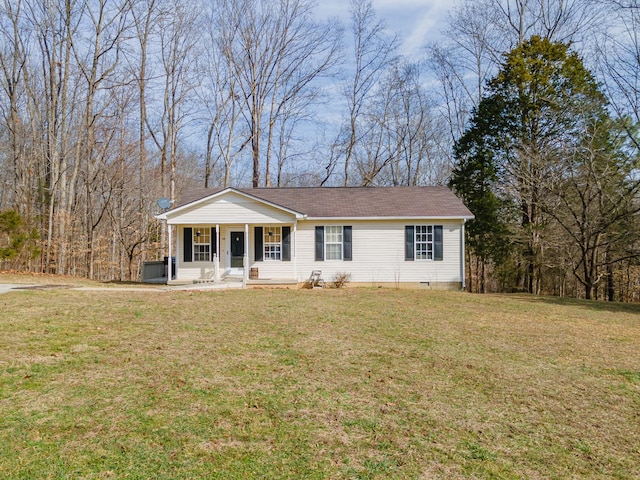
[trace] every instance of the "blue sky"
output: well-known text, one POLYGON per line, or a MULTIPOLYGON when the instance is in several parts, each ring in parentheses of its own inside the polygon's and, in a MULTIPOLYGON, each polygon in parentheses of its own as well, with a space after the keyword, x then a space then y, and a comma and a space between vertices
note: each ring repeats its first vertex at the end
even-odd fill
MULTIPOLYGON (((401 53, 412 59, 420 58, 422 48, 429 42, 437 39, 446 17, 446 12, 455 4, 454 0, 373 0, 373 5, 378 18, 385 21, 391 30, 400 33, 402 40, 401 53)), ((349 0, 320 0, 317 7, 320 17, 337 16, 347 22, 349 18, 349 0)))

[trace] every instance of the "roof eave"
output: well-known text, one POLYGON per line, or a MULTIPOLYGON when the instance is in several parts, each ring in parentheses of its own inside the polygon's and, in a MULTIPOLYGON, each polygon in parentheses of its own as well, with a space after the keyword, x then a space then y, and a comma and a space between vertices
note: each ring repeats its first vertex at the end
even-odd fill
POLYGON ((430 215, 423 215, 419 216, 345 216, 341 217, 325 216, 309 216, 304 219, 311 221, 326 220, 339 221, 360 220, 374 220, 378 221, 385 220, 470 220, 476 218, 472 215, 457 215, 453 216, 449 215, 442 216, 430 215))

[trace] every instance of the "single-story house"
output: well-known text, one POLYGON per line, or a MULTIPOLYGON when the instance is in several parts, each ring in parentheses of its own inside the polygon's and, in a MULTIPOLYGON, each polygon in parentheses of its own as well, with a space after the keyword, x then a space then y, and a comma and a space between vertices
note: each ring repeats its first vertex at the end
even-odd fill
POLYGON ((465 287, 465 222, 474 216, 447 187, 247 188, 203 189, 191 192, 175 207, 155 217, 168 223, 170 256, 175 258, 174 277, 169 283, 216 281, 241 277, 246 283, 304 284, 315 271, 328 283, 341 274, 350 274, 350 284, 402 286, 423 286, 458 289, 465 287))

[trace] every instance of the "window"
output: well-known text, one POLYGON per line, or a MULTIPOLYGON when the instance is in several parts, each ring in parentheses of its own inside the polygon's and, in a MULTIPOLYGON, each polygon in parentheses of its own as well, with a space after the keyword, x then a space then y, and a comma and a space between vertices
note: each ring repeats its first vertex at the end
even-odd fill
POLYGON ((429 225, 417 225, 415 228, 415 259, 433 259, 433 226, 429 225))
POLYGON ((292 238, 290 226, 256 226, 254 229, 254 261, 291 261, 291 250, 292 238))
POLYGON ((334 260, 352 261, 352 226, 315 226, 315 261, 334 260))
POLYGON ((214 256, 217 252, 217 231, 215 227, 193 226, 195 227, 184 227, 182 240, 183 258, 183 262, 204 261, 213 261, 214 256))
POLYGON ((440 225, 410 225, 405 227, 405 260, 409 261, 418 260, 428 260, 443 261, 443 227, 440 225))
POLYGON ((264 238, 263 242, 264 250, 264 260, 281 260, 281 253, 282 249, 281 242, 282 236, 281 227, 264 227, 264 238))
POLYGON ((211 239, 211 229, 208 227, 193 227, 193 261, 210 261, 211 239))
POLYGON ((325 260, 342 260, 343 232, 342 226, 327 226, 325 229, 325 260))

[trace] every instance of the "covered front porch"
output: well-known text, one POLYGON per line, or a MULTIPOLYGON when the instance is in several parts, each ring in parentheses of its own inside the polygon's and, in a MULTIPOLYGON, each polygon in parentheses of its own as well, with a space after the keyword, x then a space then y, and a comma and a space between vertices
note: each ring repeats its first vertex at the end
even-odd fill
POLYGON ((170 265, 167 280, 168 285, 192 283, 241 281, 243 286, 263 282, 296 283, 298 278, 297 265, 297 221, 306 217, 302 214, 230 188, 158 215, 157 219, 166 220, 169 246, 168 257, 175 259, 175 272, 171 271, 174 265, 170 265))
POLYGON ((267 224, 228 224, 168 225, 169 244, 174 247, 169 256, 175 258, 175 265, 169 263, 167 267, 167 285, 181 285, 195 283, 235 283, 239 282, 243 285, 297 284, 296 241, 296 222, 290 224, 271 222, 267 224))

